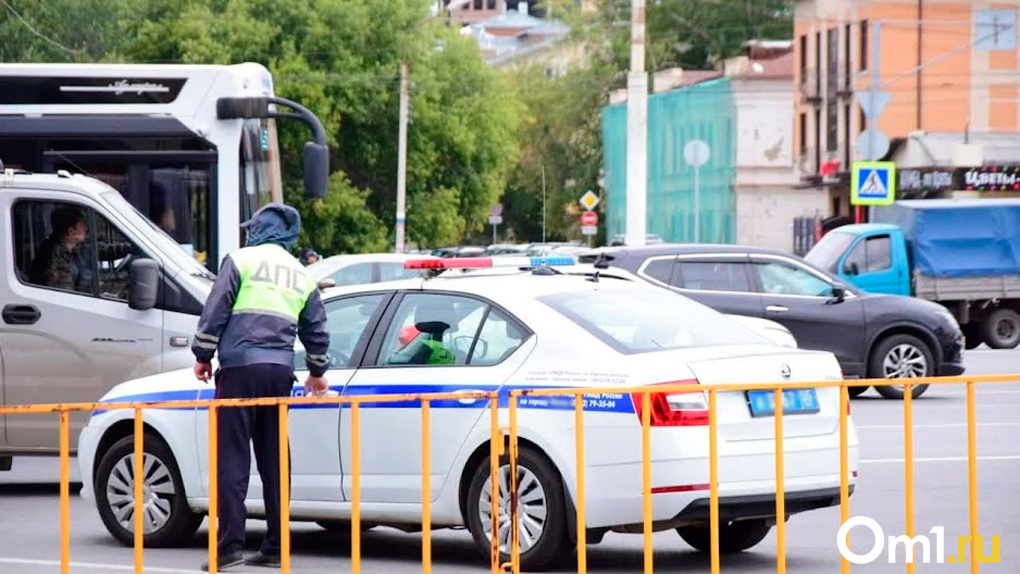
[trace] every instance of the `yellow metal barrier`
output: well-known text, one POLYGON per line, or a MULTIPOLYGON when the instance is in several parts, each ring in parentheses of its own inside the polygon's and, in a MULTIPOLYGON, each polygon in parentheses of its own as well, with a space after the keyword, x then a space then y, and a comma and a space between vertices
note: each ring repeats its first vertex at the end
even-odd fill
MULTIPOLYGON (((428 574, 431 568, 430 441, 430 400, 490 399, 491 421, 490 445, 491 471, 494 502, 498 502, 499 491, 498 477, 499 459, 503 454, 503 436, 498 424, 498 392, 480 392, 367 395, 331 397, 292 397, 245 399, 219 399, 143 402, 24 405, 0 407, 0 415, 59 413, 60 421, 61 514, 60 537, 62 574, 70 574, 70 498, 69 491, 70 477, 69 412, 108 411, 134 409, 133 465, 135 474, 134 489, 134 566, 136 574, 144 573, 144 482, 138 474, 144 469, 144 409, 176 408, 208 408, 209 528, 208 541, 209 573, 217 573, 218 485, 218 409, 247 406, 277 406, 279 410, 281 525, 281 572, 290 573, 289 452, 289 407, 293 405, 349 405, 351 420, 351 573, 359 574, 361 565, 360 538, 360 408, 363 403, 387 403, 418 401, 422 402, 422 553, 423 573, 428 574)), ((493 573, 500 571, 499 550, 498 503, 494 503, 492 508, 493 536, 493 573)))
MULTIPOLYGON (((650 394, 707 391, 709 416, 709 470, 711 553, 711 573, 720 573, 719 540, 719 505, 717 391, 773 390, 775 394, 775 405, 782 405, 782 390, 805 388, 839 388, 840 494, 841 525, 849 519, 848 405, 850 387, 886 386, 891 384, 904 386, 904 435, 906 536, 914 537, 913 417, 912 387, 916 385, 966 385, 967 394, 968 468, 970 535, 976 537, 978 533, 975 384, 1017 382, 1020 374, 996 375, 902 379, 860 379, 835 381, 791 382, 704 386, 694 383, 630 387, 550 388, 528 390, 514 390, 509 393, 511 452, 511 467, 515 469, 517 432, 516 408, 519 398, 527 396, 570 396, 574 398, 575 420, 577 538, 578 542, 577 571, 581 574, 587 572, 585 522, 583 395, 612 394, 640 395, 643 407, 641 411, 644 559, 644 573, 651 574, 654 570, 652 536, 650 409, 650 394)), ((776 517, 785 516, 783 449, 783 408, 776 408, 774 419, 776 490, 776 517)), ((786 574, 786 522, 777 518, 777 574, 786 574)), ((508 567, 519 574, 518 517, 513 516, 511 524, 513 542, 508 567)), ((842 557, 841 572, 850 573, 850 562, 842 557)), ((979 574, 979 562, 971 560, 971 574, 979 574)), ((906 563, 907 574, 914 574, 914 562, 906 563)))
MULTIPOLYGON (((966 385, 970 536, 978 536, 975 384, 1015 382, 1020 375, 992 375, 986 376, 882 379, 702 386, 695 384, 659 385, 652 387, 550 388, 511 391, 509 404, 510 526, 510 562, 502 563, 499 523, 499 466, 504 453, 504 434, 499 426, 498 393, 490 392, 202 400, 149 402, 55 404, 0 407, 0 415, 58 413, 60 418, 60 526, 61 574, 70 573, 69 490, 70 475, 69 412, 134 409, 134 472, 144 468, 144 409, 177 408, 208 408, 209 527, 208 552, 211 573, 216 573, 218 512, 217 446, 218 409, 245 406, 278 406, 280 415, 281 555, 283 574, 290 572, 289 453, 289 407, 295 405, 349 405, 351 422, 351 573, 360 574, 361 561, 360 538, 360 410, 363 403, 421 402, 422 462, 422 561, 424 573, 431 572, 431 507, 430 500, 431 400, 490 399, 490 474, 492 490, 492 548, 491 565, 493 574, 508 570, 520 574, 519 520, 517 515, 518 399, 523 396, 574 396, 578 574, 587 572, 586 547, 585 484, 583 395, 609 393, 642 396, 641 434, 643 502, 644 572, 653 573, 651 476, 650 393, 704 391, 708 394, 711 557, 711 574, 720 572, 719 545, 719 493, 717 395, 719 391, 773 390, 777 406, 782 404, 782 390, 801 388, 840 388, 840 523, 849 520, 849 497, 848 424, 849 387, 903 384, 906 536, 913 537, 914 525, 913 426, 913 403, 910 389, 915 385, 966 385)), ((781 407, 775 411, 774 424, 777 517, 785 514, 783 455, 783 417, 781 407)), ((141 574, 144 568, 143 480, 135 480, 134 550, 135 572, 141 574)), ((785 574, 785 522, 777 519, 777 573, 785 574)), ((971 560, 971 574, 979 573, 979 561, 971 560)), ((850 562, 842 559, 842 573, 850 573, 850 562)), ((907 574, 914 573, 914 563, 907 563, 907 574)))

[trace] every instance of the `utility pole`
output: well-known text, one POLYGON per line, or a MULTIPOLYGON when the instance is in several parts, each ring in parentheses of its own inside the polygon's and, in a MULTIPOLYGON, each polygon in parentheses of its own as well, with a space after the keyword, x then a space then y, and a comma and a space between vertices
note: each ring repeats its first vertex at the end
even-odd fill
POLYGON ((545 244, 546 240, 546 179, 545 166, 543 162, 542 167, 542 236, 542 243, 545 244))
POLYGON ((405 235, 406 205, 406 166, 407 144, 408 104, 408 78, 407 57, 405 52, 400 65, 400 77, 399 127, 398 160, 397 189, 396 222, 395 231, 395 253, 401 253, 405 251, 404 241, 405 235))
POLYGON ((631 0, 631 39, 630 70, 628 74, 627 109, 626 210, 626 244, 632 246, 644 246, 646 241, 647 131, 647 102, 648 80, 645 68, 645 0, 631 0))

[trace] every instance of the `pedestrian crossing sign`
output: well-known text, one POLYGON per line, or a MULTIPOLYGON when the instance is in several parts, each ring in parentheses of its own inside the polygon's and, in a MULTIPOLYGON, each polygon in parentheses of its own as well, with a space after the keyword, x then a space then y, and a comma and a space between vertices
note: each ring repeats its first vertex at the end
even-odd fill
POLYGON ((889 205, 895 202, 896 178, 896 167, 894 162, 854 162, 852 167, 851 180, 851 205, 889 205))

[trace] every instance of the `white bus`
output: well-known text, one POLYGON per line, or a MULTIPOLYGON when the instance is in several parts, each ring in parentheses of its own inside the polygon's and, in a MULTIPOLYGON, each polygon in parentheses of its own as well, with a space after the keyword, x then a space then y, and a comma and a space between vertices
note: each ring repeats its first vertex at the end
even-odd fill
POLYGON ((37 172, 65 171, 90 175, 109 184, 214 273, 224 255, 243 245, 241 223, 263 204, 283 199, 275 118, 299 119, 311 126, 315 141, 306 144, 304 162, 305 192, 308 197, 323 197, 328 175, 328 155, 323 128, 314 115, 300 105, 274 96, 272 78, 268 70, 257 63, 229 65, 0 64, 0 157, 7 167, 37 172), (277 111, 278 106, 287 106, 296 112, 277 111))

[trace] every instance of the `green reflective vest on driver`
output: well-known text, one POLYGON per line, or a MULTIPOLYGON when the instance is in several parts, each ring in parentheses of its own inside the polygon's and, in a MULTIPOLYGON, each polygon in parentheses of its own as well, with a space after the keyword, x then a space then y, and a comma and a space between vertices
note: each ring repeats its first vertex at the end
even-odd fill
POLYGON ((233 313, 258 313, 279 316, 297 322, 301 312, 308 299, 317 287, 316 283, 307 273, 297 260, 280 246, 273 244, 242 248, 230 255, 239 272, 240 280, 239 289, 232 309, 233 313))

